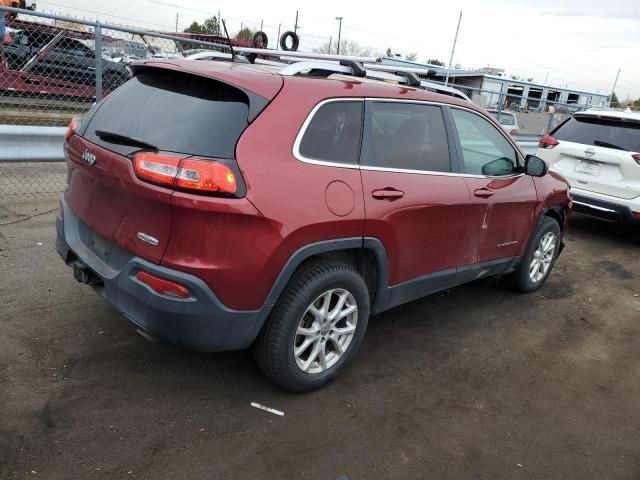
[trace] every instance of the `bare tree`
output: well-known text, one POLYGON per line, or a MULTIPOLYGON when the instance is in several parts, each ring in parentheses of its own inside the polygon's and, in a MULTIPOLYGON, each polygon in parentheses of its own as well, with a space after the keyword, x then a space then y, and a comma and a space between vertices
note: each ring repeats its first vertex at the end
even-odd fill
MULTIPOLYGON (((361 56, 378 56, 381 54, 374 49, 367 47, 361 47, 357 42, 346 39, 340 41, 340 55, 361 56)), ((328 42, 319 47, 317 47, 312 50, 315 53, 328 53, 335 54, 337 50, 335 43, 331 45, 331 50, 328 42)))
POLYGON ((410 61, 414 61, 417 59, 418 53, 416 52, 412 52, 414 53, 407 54, 405 57, 406 60, 410 61))

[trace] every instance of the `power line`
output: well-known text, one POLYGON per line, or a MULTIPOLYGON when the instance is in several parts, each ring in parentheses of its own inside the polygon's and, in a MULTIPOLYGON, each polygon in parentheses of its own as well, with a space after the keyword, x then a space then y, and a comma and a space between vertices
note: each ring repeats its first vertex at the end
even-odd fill
POLYGON ((124 17, 97 11, 79 8, 47 0, 41 0, 37 3, 52 5, 52 6, 61 7, 84 12, 118 19, 125 20, 136 23, 140 23, 153 26, 165 28, 172 28, 173 26, 166 25, 143 21, 127 17, 124 17))

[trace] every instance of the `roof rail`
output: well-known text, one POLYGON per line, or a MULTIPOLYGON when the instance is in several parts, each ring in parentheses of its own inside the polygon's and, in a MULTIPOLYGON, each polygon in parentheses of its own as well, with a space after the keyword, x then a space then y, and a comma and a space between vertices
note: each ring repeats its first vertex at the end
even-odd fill
POLYGON ((419 75, 423 75, 429 77, 433 77, 437 76, 437 71, 434 69, 424 69, 412 67, 407 67, 377 63, 365 63, 364 67, 368 68, 382 71, 397 72, 402 72, 411 73, 419 75))
POLYGON ((459 90, 433 82, 422 80, 418 76, 434 77, 438 73, 433 69, 425 69, 382 64, 382 57, 366 57, 283 50, 279 50, 244 47, 234 47, 235 51, 248 54, 254 54, 276 58, 283 62, 292 62, 278 72, 283 76, 294 76, 307 71, 312 76, 328 76, 337 74, 404 84, 412 87, 424 89, 470 101, 469 97, 459 90))
POLYGON ((310 61, 300 61, 289 65, 281 69, 278 73, 284 76, 293 76, 306 71, 318 72, 322 72, 326 74, 326 76, 336 73, 340 73, 349 75, 353 74, 353 69, 349 66, 345 66, 332 62, 314 60, 310 61))
POLYGON ((378 57, 371 57, 329 54, 310 52, 303 52, 284 50, 265 49, 245 47, 234 47, 235 52, 247 53, 251 54, 252 53, 265 56, 280 57, 289 57, 293 59, 310 59, 336 61, 348 61, 373 64, 382 62, 382 58, 378 57))
POLYGON ((443 94, 470 101, 469 97, 459 90, 432 82, 419 79, 414 72, 405 72, 402 67, 383 68, 383 69, 372 68, 370 64, 360 64, 356 62, 343 61, 339 63, 323 60, 297 61, 287 56, 280 59, 294 62, 281 69, 278 73, 285 76, 294 76, 306 72, 311 76, 329 76, 335 74, 360 77, 387 82, 394 82, 443 94))

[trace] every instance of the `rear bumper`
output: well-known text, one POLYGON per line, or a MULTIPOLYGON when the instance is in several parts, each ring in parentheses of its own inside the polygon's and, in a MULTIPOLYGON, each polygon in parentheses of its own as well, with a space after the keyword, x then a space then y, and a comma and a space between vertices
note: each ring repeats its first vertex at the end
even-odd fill
POLYGON ((586 194, 572 192, 573 211, 585 214, 613 222, 617 222, 632 225, 636 225, 640 224, 640 220, 635 217, 633 212, 629 206, 594 197, 586 194))
POLYGON ((102 257, 91 249, 91 229, 76 216, 63 200, 62 207, 65 219, 56 219, 56 249, 67 265, 79 267, 88 274, 89 283, 106 301, 146 334, 166 340, 192 350, 210 352, 243 349, 252 344, 271 308, 265 307, 256 311, 238 311, 227 308, 203 281, 195 276, 157 265, 135 256, 111 244, 109 254, 102 257), (134 277, 139 270, 179 282, 188 288, 191 295, 187 300, 159 294, 134 277))

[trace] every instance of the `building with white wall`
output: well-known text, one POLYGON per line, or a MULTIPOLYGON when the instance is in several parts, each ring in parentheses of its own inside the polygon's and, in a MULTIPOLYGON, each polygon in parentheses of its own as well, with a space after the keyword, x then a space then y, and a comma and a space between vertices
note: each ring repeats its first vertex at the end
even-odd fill
MULTIPOLYGON (((515 80, 499 74, 500 69, 490 68, 471 70, 451 69, 449 84, 465 92, 474 102, 486 108, 491 108, 515 106, 532 110, 550 110, 550 107, 558 111, 608 106, 608 94, 597 92, 590 92, 567 88, 562 88, 521 80, 515 80)), ((384 57, 382 63, 407 67, 431 69, 435 71, 436 75, 428 79, 432 81, 444 81, 446 74, 446 69, 441 66, 425 64, 384 57)))

